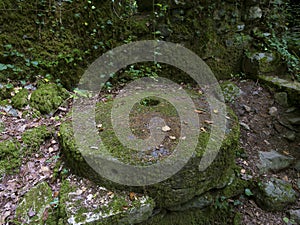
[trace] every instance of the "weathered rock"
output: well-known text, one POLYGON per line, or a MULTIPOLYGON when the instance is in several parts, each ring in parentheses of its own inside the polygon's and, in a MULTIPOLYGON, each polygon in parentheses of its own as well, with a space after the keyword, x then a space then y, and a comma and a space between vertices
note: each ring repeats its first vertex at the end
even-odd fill
POLYGON ((213 202, 213 197, 209 194, 204 194, 203 196, 199 196, 194 198, 186 203, 178 205, 173 207, 169 207, 168 210, 173 211, 183 211, 197 208, 198 209, 202 209, 212 204, 213 202))
MULTIPOLYGON (((205 146, 209 136, 208 133, 200 133, 199 140, 194 155, 190 160, 181 170, 171 177, 159 183, 147 186, 147 193, 156 200, 156 204, 160 207, 172 207, 187 202, 195 197, 200 195, 212 189, 222 188, 226 186, 233 173, 232 168, 234 165, 235 150, 238 146, 239 128, 238 122, 236 116, 229 110, 230 123, 228 120, 225 138, 217 156, 211 165, 203 172, 199 172, 199 165, 203 152, 203 146, 205 146)), ((71 124, 68 122, 61 125, 60 132, 60 140, 63 154, 66 162, 73 171, 80 175, 108 188, 130 189, 139 192, 143 192, 142 187, 134 187, 122 186, 104 178, 97 173, 88 165, 78 149, 75 142, 71 124)), ((111 148, 110 152, 116 154, 120 154, 119 158, 123 160, 131 160, 135 159, 135 161, 129 161, 129 163, 139 163, 138 156, 133 155, 136 151, 134 153, 124 147, 115 135, 111 126, 110 110, 112 106, 112 102, 99 103, 97 111, 97 116, 103 125, 103 129, 100 134, 103 142, 106 143, 106 147, 111 148)), ((160 113, 165 116, 172 116, 173 109, 162 108, 160 113)), ((159 110, 161 104, 154 109, 159 110)), ((146 119, 143 117, 143 121, 146 119)))
POLYGON ((155 204, 151 198, 147 196, 138 197, 133 201, 125 200, 129 197, 125 194, 111 194, 114 196, 112 198, 103 196, 97 192, 97 198, 102 199, 97 206, 92 206, 88 204, 88 200, 89 196, 85 197, 78 197, 76 191, 77 187, 72 184, 71 185, 67 179, 62 186, 62 192, 60 196, 60 209, 65 216, 63 222, 72 225, 95 224, 116 225, 114 224, 127 225, 141 223, 149 218, 152 214, 155 204))
POLYGON ((259 151, 260 164, 258 166, 261 172, 274 171, 279 171, 288 167, 294 162, 294 158, 292 157, 286 156, 279 153, 273 150, 270 152, 265 152, 259 151))
POLYGON ((54 84, 43 84, 38 87, 38 89, 33 92, 30 99, 30 105, 34 108, 38 110, 42 113, 48 114, 54 110, 56 110, 68 96, 68 94, 66 90, 54 84))
POLYGON ((6 111, 5 112, 9 115, 14 117, 18 117, 19 115, 17 110, 15 109, 10 105, 6 105, 4 106, 0 106, 0 110, 6 111))
POLYGON ((294 168, 298 171, 300 171, 300 160, 297 160, 294 166, 294 168))
POLYGON ((245 73, 256 77, 257 75, 262 74, 268 74, 272 72, 278 71, 281 67, 281 64, 277 61, 279 61, 279 59, 275 54, 271 53, 257 52, 252 52, 254 53, 250 53, 244 58, 243 63, 243 70, 245 73))
POLYGON ((289 210, 288 213, 290 215, 290 219, 293 220, 295 220, 293 221, 297 223, 295 224, 300 224, 300 209, 295 209, 297 210, 289 210))
POLYGON ((12 104, 14 108, 20 109, 27 105, 29 102, 28 98, 29 94, 29 91, 27 89, 23 89, 19 91, 11 100, 12 100, 12 104))
POLYGON ((275 116, 277 113, 278 109, 276 107, 272 107, 269 109, 269 113, 271 116, 275 116))
POLYGON ((279 90, 282 91, 282 90, 288 94, 288 102, 289 104, 300 105, 300 83, 296 81, 292 81, 280 78, 274 76, 270 76, 260 75, 259 78, 262 82, 266 83, 271 86, 274 87, 279 90))
POLYGON ((292 131, 288 131, 282 136, 285 138, 290 141, 292 141, 292 142, 296 140, 296 132, 292 131))
POLYGON ((279 179, 273 178, 269 181, 263 181, 261 184, 260 182, 257 189, 255 192, 255 199, 257 203, 262 209, 270 211, 280 211, 284 209, 287 205, 292 204, 297 200, 297 195, 293 188, 291 184, 285 181, 279 179))
POLYGON ((52 214, 53 210, 50 205, 52 198, 52 193, 51 189, 46 182, 43 182, 30 189, 20 201, 16 210, 16 217, 24 224, 44 224, 42 223, 51 224, 55 224, 55 218, 52 214), (45 213, 47 213, 47 218, 44 217, 45 213))
POLYGON ((296 117, 292 117, 288 118, 288 121, 293 125, 300 125, 300 116, 294 116, 296 117))
POLYGON ((274 97, 276 102, 280 105, 284 107, 288 107, 288 97, 286 92, 277 92, 279 93, 275 93, 274 97))

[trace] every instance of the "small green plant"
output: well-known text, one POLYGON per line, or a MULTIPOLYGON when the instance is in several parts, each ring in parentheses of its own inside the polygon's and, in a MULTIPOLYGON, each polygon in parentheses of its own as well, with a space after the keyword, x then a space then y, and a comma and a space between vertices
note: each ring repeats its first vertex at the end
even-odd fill
POLYGON ((284 217, 283 220, 286 224, 292 225, 293 224, 298 224, 292 219, 290 219, 286 217, 284 217))
POLYGON ((246 188, 245 191, 245 195, 249 197, 254 195, 250 189, 248 188, 246 188))

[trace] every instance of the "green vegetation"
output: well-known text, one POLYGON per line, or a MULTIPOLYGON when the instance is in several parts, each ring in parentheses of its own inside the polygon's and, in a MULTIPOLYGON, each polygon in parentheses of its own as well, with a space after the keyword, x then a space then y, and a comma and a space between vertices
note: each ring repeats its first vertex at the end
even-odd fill
POLYGON ((17 171, 21 165, 22 160, 21 153, 21 147, 19 143, 15 140, 5 140, 7 141, 0 142, 0 176, 1 176, 5 173, 11 174, 17 171))
POLYGON ((34 152, 36 153, 40 146, 45 140, 46 138, 50 138, 52 134, 52 131, 44 125, 42 125, 35 128, 28 130, 25 131, 22 136, 22 140, 26 147, 26 153, 30 153, 34 152))

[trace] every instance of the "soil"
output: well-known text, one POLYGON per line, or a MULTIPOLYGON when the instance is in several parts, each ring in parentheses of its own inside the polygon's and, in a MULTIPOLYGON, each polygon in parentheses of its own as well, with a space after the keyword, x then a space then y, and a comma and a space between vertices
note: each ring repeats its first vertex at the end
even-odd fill
MULTIPOLYGON (((12 138, 17 138, 21 143, 21 134, 27 129, 44 124, 48 126, 54 126, 56 130, 52 138, 48 140, 42 145, 37 153, 26 156, 23 160, 19 173, 12 175, 5 175, 0 181, 0 224, 15 224, 16 219, 14 215, 17 204, 21 197, 32 187, 40 181, 46 181, 52 189, 54 195, 58 195, 61 183, 61 178, 64 176, 73 183, 87 190, 82 195, 95 191, 98 187, 86 180, 72 174, 65 168, 60 156, 58 139, 59 125, 66 117, 71 105, 71 99, 64 106, 58 109, 52 117, 35 119, 26 119, 12 117, 2 112, 1 119, 5 123, 6 130, 1 134, 0 141, 12 138), (57 121, 57 117, 61 119, 57 121)), ((266 151, 275 150, 287 155, 299 157, 300 149, 300 145, 297 139, 293 142, 282 137, 290 129, 283 124, 281 115, 284 115, 287 109, 277 104, 268 88, 262 86, 258 83, 251 80, 237 80, 233 81, 242 89, 242 94, 235 101, 230 104, 233 109, 238 116, 240 121, 249 126, 241 125, 241 134, 240 143, 246 154, 237 159, 237 163, 244 168, 247 174, 253 176, 253 179, 273 177, 277 177, 292 183, 298 192, 296 180, 300 178, 300 174, 296 170, 291 168, 277 173, 272 173, 260 174, 257 167, 259 163, 258 151, 266 151), (274 106, 278 109, 277 115, 269 115, 269 109, 274 106)), ((235 207, 236 212, 242 213, 242 224, 246 225, 253 224, 286 224, 282 219, 287 215, 283 212, 267 212, 259 208, 251 198, 239 197, 241 204, 235 207)), ((299 200, 296 205, 289 208, 300 208, 299 200)), ((106 196, 111 193, 107 190, 106 196)), ((142 118, 135 117, 138 120, 142 118)), ((105 101, 105 97, 101 100, 105 101)))

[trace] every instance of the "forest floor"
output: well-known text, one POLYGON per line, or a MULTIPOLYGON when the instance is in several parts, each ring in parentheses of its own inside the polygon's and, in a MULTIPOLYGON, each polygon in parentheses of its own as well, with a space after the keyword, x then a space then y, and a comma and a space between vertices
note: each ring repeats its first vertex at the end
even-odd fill
MULTIPOLYGON (((82 187, 83 193, 77 194, 87 195, 95 190, 95 185, 87 180, 71 174, 62 162, 58 137, 59 135, 59 126, 63 121, 68 119, 66 115, 70 109, 72 102, 70 98, 67 103, 59 108, 51 117, 34 119, 22 118, 22 115, 15 117, 2 113, 0 118, 5 125, 5 130, 1 133, 0 142, 13 137, 21 142, 21 135, 25 130, 42 125, 51 126, 55 128, 53 137, 45 142, 40 147, 38 152, 27 155, 22 161, 22 165, 18 173, 11 175, 5 175, 0 181, 0 224, 16 224, 15 210, 20 199, 31 187, 42 181, 46 181, 52 189, 54 197, 58 196, 61 183, 61 177, 64 176, 71 181, 82 187)), ((230 104, 242 123, 240 143, 247 156, 246 158, 238 158, 237 163, 244 169, 243 173, 250 174, 254 179, 260 177, 276 177, 290 182, 299 193, 296 183, 300 176, 296 170, 291 168, 275 173, 267 173, 261 174, 258 169, 259 160, 258 151, 266 151, 275 150, 283 154, 295 157, 299 157, 300 143, 296 141, 292 142, 282 137, 290 129, 283 124, 281 116, 286 112, 287 108, 282 107, 276 103, 273 96, 269 90, 265 87, 256 82, 249 80, 238 80, 234 81, 241 90, 241 94, 234 102, 230 104), (277 111, 276 115, 270 115, 269 111, 271 107, 276 107, 277 111)), ((268 212, 259 208, 251 197, 245 197, 241 196, 239 199, 241 203, 235 207, 235 211, 242 213, 242 224, 246 225, 255 224, 273 225, 276 224, 287 224, 282 220, 287 215, 283 212, 268 212)), ((300 207, 299 199, 297 204, 289 207, 300 207)))

